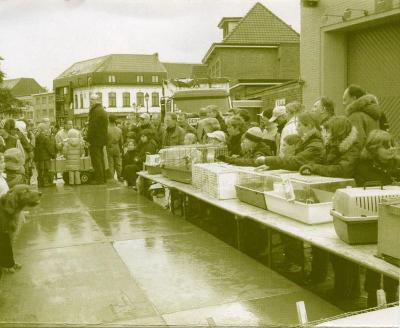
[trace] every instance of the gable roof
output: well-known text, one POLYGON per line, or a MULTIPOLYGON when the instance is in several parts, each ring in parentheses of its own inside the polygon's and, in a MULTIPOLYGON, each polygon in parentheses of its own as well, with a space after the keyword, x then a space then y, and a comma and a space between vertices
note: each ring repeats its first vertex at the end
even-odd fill
POLYGON ((257 2, 252 8, 242 19, 238 24, 225 38, 222 43, 235 44, 268 44, 288 42, 299 42, 299 35, 295 30, 274 14, 263 5, 257 2))
POLYGON ((167 75, 168 79, 190 78, 192 77, 193 66, 197 65, 199 64, 181 63, 167 63, 163 62, 162 64, 163 64, 167 72, 167 75))
POLYGON ((35 93, 44 92, 45 90, 35 79, 31 78, 15 78, 17 79, 13 79, 3 80, 3 83, 1 83, 0 87, 9 89, 11 94, 15 97, 22 97, 31 95, 35 93))
POLYGON ((15 79, 3 80, 3 81, 0 85, 1 88, 12 89, 21 81, 21 78, 17 78, 15 79))
POLYGON ((158 54, 149 55, 139 54, 112 54, 95 58, 75 63, 55 79, 58 79, 78 75, 97 72, 137 72, 141 73, 150 72, 161 72, 165 73, 166 71, 164 67, 158 59, 158 54))

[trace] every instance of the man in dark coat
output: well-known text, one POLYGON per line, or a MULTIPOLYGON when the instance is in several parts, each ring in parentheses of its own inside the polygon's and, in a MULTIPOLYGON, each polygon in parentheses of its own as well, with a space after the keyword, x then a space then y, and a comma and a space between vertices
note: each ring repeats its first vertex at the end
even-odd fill
POLYGON ((91 94, 90 98, 91 104, 89 112, 89 121, 87 135, 87 141, 89 144, 89 150, 93 168, 94 170, 94 177, 93 184, 104 184, 106 181, 105 165, 104 158, 104 154, 103 147, 107 144, 108 122, 108 116, 101 103, 100 97, 96 94, 91 94))

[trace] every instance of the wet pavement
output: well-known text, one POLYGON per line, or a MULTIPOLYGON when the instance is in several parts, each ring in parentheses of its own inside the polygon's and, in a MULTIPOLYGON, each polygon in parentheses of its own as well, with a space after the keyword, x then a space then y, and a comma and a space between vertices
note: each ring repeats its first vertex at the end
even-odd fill
POLYGON ((341 313, 339 309, 193 225, 139 195, 133 190, 116 183, 104 186, 56 187, 45 189, 41 204, 30 211, 30 218, 23 227, 14 246, 15 257, 24 267, 15 274, 3 274, 0 283, 0 322, 35 323, 55 324, 59 323, 137 325, 206 325, 210 324, 223 325, 248 326, 297 323, 296 302, 303 300, 306 305, 309 321, 328 317, 341 313))

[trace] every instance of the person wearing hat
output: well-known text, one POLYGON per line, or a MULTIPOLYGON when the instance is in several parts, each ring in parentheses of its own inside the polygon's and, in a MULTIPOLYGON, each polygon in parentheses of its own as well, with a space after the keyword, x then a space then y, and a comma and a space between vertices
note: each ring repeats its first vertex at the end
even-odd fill
MULTIPOLYGON (((140 137, 140 132, 144 130, 149 130, 153 131, 154 137, 154 139, 157 143, 158 145, 161 142, 159 137, 157 131, 156 127, 152 124, 152 117, 147 113, 142 113, 139 115, 138 130, 138 137, 139 139, 140 137)), ((138 139, 137 141, 139 144, 140 140, 138 139)))
POLYGON ((207 133, 208 141, 209 144, 221 146, 226 146, 226 137, 224 132, 218 130, 213 132, 207 133))
MULTIPOLYGON (((257 165, 265 165, 270 169, 284 169, 294 171, 298 171, 302 165, 313 163, 323 163, 325 150, 321 134, 319 130, 319 121, 317 116, 310 112, 301 113, 296 120, 298 135, 294 138, 294 155, 289 155, 281 157, 279 156, 258 157, 256 161, 257 165)), ((290 135, 291 138, 294 135, 290 135)))
POLYGON ((241 145, 241 156, 228 156, 222 155, 217 158, 224 162, 235 165, 240 166, 257 166, 256 159, 262 157, 272 155, 271 149, 264 143, 262 130, 258 127, 252 127, 247 130, 243 135, 241 145))
POLYGON ((18 184, 24 184, 25 180, 24 173, 25 173, 24 166, 24 160, 23 155, 20 149, 16 148, 10 148, 5 151, 4 156, 5 170, 7 185, 11 188, 18 184))
POLYGON ((101 103, 100 97, 96 94, 92 93, 90 96, 90 100, 89 121, 87 135, 87 141, 89 144, 89 151, 94 172, 94 178, 91 184, 104 184, 106 181, 106 175, 104 155, 104 148, 107 144, 108 122, 108 116, 101 103))

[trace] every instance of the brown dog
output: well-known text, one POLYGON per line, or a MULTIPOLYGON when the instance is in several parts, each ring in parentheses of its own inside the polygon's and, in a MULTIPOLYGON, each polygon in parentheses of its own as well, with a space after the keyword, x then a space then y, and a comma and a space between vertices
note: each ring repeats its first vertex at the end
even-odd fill
POLYGON ((0 266, 9 270, 9 272, 13 272, 21 266, 17 264, 14 261, 12 249, 12 240, 24 219, 22 212, 25 207, 32 207, 38 205, 40 201, 41 193, 27 185, 16 185, 4 195, 0 199, 0 266))

